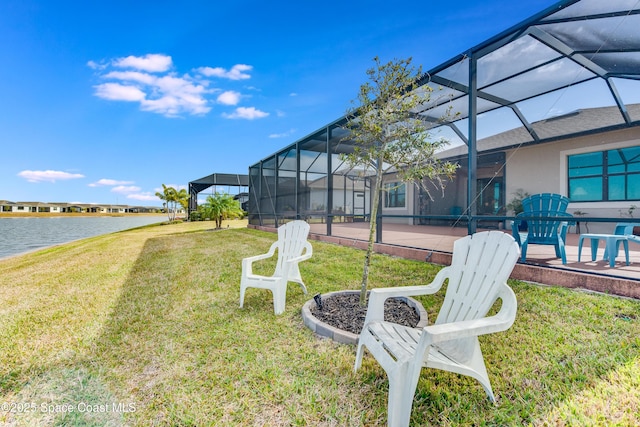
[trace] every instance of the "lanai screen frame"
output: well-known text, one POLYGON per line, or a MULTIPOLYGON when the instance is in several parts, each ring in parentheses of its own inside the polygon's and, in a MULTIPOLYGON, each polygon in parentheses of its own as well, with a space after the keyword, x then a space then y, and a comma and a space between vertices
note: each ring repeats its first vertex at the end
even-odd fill
POLYGON ((197 197, 199 193, 213 186, 225 186, 243 188, 249 188, 249 175, 238 174, 214 173, 212 174, 192 181, 188 183, 189 199, 189 213, 196 211, 198 207, 197 197))
MULTIPOLYGON (((440 91, 432 103, 414 113, 430 124, 434 133, 445 129, 453 138, 454 144, 466 146, 466 155, 454 157, 467 164, 466 203, 463 213, 470 234, 475 232, 479 220, 488 219, 477 215, 477 177, 479 153, 490 153, 535 144, 550 143, 577 136, 640 126, 640 115, 627 107, 640 101, 634 93, 640 90, 640 4, 635 0, 567 0, 559 2, 517 25, 429 71, 420 79, 420 83, 440 91), (578 128, 558 129, 544 122, 553 118, 553 98, 576 110, 601 107, 615 107, 607 121, 578 128), (493 121, 511 122, 512 126, 485 134, 479 123, 479 117, 495 116, 493 121), (451 106, 458 115, 453 121, 444 123, 440 120, 443 110, 451 106), (512 137, 509 141, 497 143, 499 131, 512 137), (546 102, 550 107, 531 107, 546 102), (594 104, 593 97, 602 98, 594 104), (582 96, 588 90, 590 97, 582 96)), ((326 223, 327 234, 331 236, 331 225, 334 215, 334 181, 337 176, 370 179, 360 171, 348 169, 339 164, 339 154, 349 152, 352 148, 343 127, 347 118, 342 117, 255 164, 249 168, 249 220, 250 224, 276 226, 290 219, 318 219, 326 223), (311 209, 307 199, 310 173, 316 177, 315 185, 324 186, 326 202, 321 209, 311 209), (283 191, 292 203, 282 204, 283 191), (287 191, 283 185, 288 178, 287 191)), ((502 215, 494 219, 509 219, 502 215)), ((435 219, 447 219, 440 215, 435 219)))

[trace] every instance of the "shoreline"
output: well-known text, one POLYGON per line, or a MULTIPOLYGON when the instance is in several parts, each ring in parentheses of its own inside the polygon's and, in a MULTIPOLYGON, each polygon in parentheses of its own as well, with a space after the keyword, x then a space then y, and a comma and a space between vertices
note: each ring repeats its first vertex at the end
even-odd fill
POLYGON ((30 214, 16 213, 8 213, 8 215, 0 215, 0 229, 2 233, 0 237, 0 242, 3 246, 0 250, 0 262, 11 258, 88 238, 134 229, 151 225, 160 225, 167 222, 167 215, 161 214, 143 213, 139 214, 133 213, 101 213, 34 213, 30 214), (32 217, 39 220, 32 222, 32 217))
POLYGON ((70 212, 28 212, 0 212, 0 218, 8 218, 17 217, 21 218, 26 217, 123 217, 146 216, 162 216, 167 217, 167 213, 88 213, 84 212, 80 213, 70 212))

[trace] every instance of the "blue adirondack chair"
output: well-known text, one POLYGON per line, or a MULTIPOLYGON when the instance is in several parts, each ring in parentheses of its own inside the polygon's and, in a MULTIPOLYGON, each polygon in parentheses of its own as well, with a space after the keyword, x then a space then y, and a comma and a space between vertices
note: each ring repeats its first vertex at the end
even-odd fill
POLYGON ((566 264, 565 242, 568 225, 573 222, 573 216, 565 211, 570 201, 567 197, 558 194, 548 193, 530 195, 522 201, 524 212, 518 214, 512 224, 512 235, 521 247, 521 262, 525 261, 528 244, 554 245, 556 256, 562 259, 562 263, 566 264), (527 225, 527 231, 520 231, 520 225, 526 221, 527 225))
POLYGON ((566 212, 570 200, 566 197, 559 194, 549 193, 541 193, 539 194, 534 194, 527 197, 522 200, 522 204, 524 212, 540 211, 547 212, 566 212))

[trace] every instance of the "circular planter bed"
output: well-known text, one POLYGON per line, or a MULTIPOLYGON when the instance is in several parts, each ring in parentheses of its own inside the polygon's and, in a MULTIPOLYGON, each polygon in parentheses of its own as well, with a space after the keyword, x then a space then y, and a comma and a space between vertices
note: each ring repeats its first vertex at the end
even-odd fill
MULTIPOLYGON (((358 333, 346 329, 358 330, 358 327, 342 327, 334 326, 344 321, 345 314, 351 314, 354 319, 352 323, 358 323, 361 330, 366 312, 354 313, 353 304, 357 304, 360 291, 338 291, 325 294, 319 296, 322 302, 324 310, 318 311, 317 296, 305 303, 302 309, 302 317, 305 325, 319 336, 329 338, 339 343, 356 345, 358 338, 358 333), (328 316, 328 311, 342 311, 336 315, 339 319, 335 321, 328 316), (334 309, 324 308, 334 302, 334 309), (335 309, 335 304, 339 304, 341 306, 335 309), (324 318, 320 318, 320 312, 324 318), (319 313, 317 317, 314 313, 319 313), (337 299, 332 301, 333 297, 337 299)), ((395 297, 387 300, 385 304, 385 320, 407 325, 418 328, 422 328, 428 324, 426 311, 418 301, 409 297, 395 297)), ((348 318, 347 323, 352 322, 348 318)))

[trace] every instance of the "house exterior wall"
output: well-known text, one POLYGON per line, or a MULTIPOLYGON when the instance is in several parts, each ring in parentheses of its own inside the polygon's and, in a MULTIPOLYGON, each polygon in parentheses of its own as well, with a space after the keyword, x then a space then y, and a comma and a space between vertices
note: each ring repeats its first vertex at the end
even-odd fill
MULTIPOLYGON (((384 202, 385 194, 383 190, 380 202, 380 211, 382 215, 414 215, 414 201, 418 190, 417 186, 410 183, 406 183, 405 194, 405 207, 384 207, 384 202)), ((383 223, 394 223, 411 225, 415 222, 413 218, 402 218, 388 217, 383 219, 383 223)), ((387 183, 399 182, 399 179, 394 175, 387 175, 382 182, 387 183)))
MULTIPOLYGON (((537 146, 526 147, 507 151, 506 182, 507 201, 510 201, 516 191, 521 189, 530 194, 546 192, 556 193, 568 196, 568 156, 577 154, 609 150, 619 148, 640 146, 640 128, 632 128, 623 130, 585 136, 537 146)), ((573 202, 569 204, 568 212, 572 213, 578 210, 586 213, 585 222, 590 217, 629 217, 627 213, 631 205, 640 205, 640 201, 606 201, 602 202, 573 202)), ((597 233, 611 233, 615 227, 615 223, 589 223, 589 231, 597 233)), ((636 216, 640 215, 640 211, 636 211, 636 216)))

